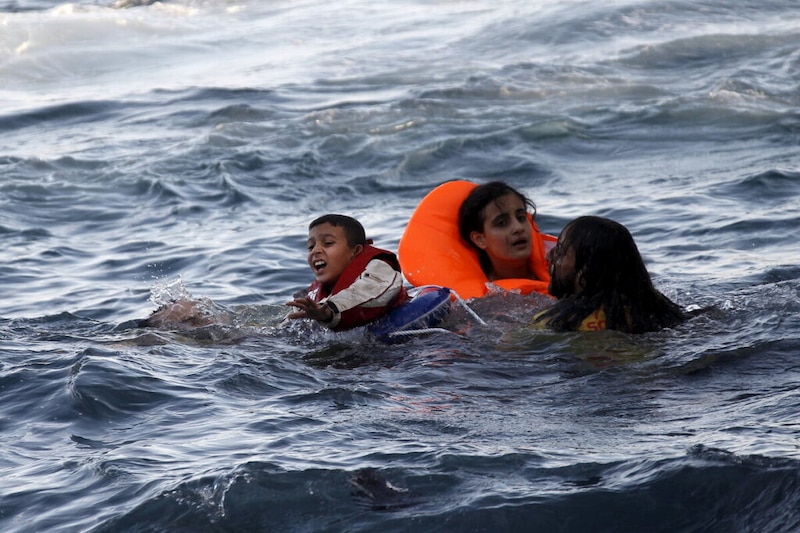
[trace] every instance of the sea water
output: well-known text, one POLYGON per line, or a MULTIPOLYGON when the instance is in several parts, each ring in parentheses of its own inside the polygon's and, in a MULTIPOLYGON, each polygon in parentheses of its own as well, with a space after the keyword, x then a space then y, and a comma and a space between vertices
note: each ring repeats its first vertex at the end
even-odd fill
POLYGON ((800 11, 794 0, 669 0, 349 1, 178 0, 165 2, 6 0, 0 8, 0 530, 39 531, 796 531, 800 526, 800 260, 800 11), (636 337, 612 332, 566 334, 530 330, 525 325, 541 301, 510 294, 469 303, 486 327, 457 306, 448 319, 451 330, 387 346, 357 331, 335 335, 303 322, 284 323, 285 302, 311 281, 304 249, 308 221, 328 211, 356 216, 379 247, 396 248, 410 214, 428 190, 450 179, 505 180, 535 200, 540 229, 556 235, 570 219, 587 213, 613 218, 631 229, 658 288, 682 306, 711 310, 674 329, 636 337), (202 328, 146 329, 136 325, 160 304, 181 296, 201 301, 214 322, 202 328))

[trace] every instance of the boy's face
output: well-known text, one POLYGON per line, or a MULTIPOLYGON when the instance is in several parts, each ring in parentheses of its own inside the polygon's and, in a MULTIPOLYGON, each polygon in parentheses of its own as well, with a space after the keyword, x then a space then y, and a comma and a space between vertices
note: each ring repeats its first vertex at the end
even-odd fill
POLYGON ((308 254, 307 260, 316 280, 326 286, 331 286, 336 282, 345 268, 363 248, 362 244, 350 247, 343 227, 334 226, 329 223, 322 223, 310 229, 307 242, 308 254))

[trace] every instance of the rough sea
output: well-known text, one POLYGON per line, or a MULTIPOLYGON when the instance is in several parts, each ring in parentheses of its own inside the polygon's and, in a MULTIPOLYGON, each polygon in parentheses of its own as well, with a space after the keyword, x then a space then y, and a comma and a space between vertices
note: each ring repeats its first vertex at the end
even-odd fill
POLYGON ((800 7, 795 0, 398 0, 258 0, 92 1, 0 0, 0 530, 7 532, 245 532, 788 532, 800 530, 800 7), (675 329, 635 337, 612 332, 558 334, 526 327, 540 300, 507 294, 469 303, 486 327, 457 305, 447 320, 452 333, 433 333, 386 345, 357 330, 337 335, 301 321, 284 324, 285 302, 313 279, 304 258, 307 224, 328 211, 358 217, 378 246, 395 249, 414 207, 431 188, 450 179, 505 180, 535 200, 540 229, 556 236, 569 220, 585 213, 613 218, 631 229, 658 288, 684 307, 710 309, 675 329), (160 305, 179 296, 203 301, 215 323, 198 329, 145 329, 137 324, 160 305))

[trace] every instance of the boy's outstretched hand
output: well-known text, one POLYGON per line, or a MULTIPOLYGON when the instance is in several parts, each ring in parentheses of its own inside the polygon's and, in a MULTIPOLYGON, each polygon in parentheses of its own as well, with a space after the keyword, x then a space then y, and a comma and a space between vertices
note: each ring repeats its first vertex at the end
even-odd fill
POLYGON ((287 315, 288 319, 309 318, 325 323, 330 322, 334 319, 334 313, 330 306, 323 303, 317 303, 307 297, 302 297, 286 303, 286 305, 298 308, 300 310, 292 312, 287 315))

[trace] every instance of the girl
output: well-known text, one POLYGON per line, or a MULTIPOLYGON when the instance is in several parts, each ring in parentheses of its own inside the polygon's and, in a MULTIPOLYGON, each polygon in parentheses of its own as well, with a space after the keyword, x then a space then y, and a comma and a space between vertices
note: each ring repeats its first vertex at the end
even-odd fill
POLYGON ((682 309, 655 288, 631 234, 623 225, 609 219, 593 216, 582 216, 568 223, 560 234, 557 245, 548 254, 550 274, 549 292, 560 301, 534 318, 534 322, 561 331, 578 331, 610 329, 631 333, 641 333, 674 326, 687 318, 682 309))

